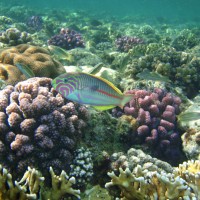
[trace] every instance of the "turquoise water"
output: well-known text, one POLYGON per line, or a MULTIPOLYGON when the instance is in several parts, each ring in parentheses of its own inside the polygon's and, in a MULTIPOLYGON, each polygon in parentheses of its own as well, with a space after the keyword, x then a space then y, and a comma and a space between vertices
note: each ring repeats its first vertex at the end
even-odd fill
MULTIPOLYGON (((174 0, 176 1, 168 0, 150 0, 152 1, 146 0, 87 0, 54 0, 46 1, 34 0, 36 1, 28 0, 20 1, 9 1, 10 6, 20 5, 24 5, 33 8, 38 8, 42 10, 46 8, 51 8, 56 10, 61 9, 74 9, 76 10, 81 9, 94 14, 98 15, 103 13, 107 15, 113 15, 117 17, 130 16, 142 16, 146 18, 150 21, 150 19, 157 18, 166 18, 172 22, 178 20, 183 22, 186 21, 196 21, 200 19, 199 15, 199 11, 200 3, 198 0, 174 0)), ((8 5, 8 2, 4 0, 0 3, 8 5)))

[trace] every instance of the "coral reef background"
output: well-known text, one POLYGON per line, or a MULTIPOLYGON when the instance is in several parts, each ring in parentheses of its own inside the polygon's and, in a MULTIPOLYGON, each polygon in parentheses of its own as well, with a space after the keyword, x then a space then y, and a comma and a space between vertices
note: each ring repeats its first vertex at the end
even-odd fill
POLYGON ((60 0, 48 2, 48 6, 44 1, 29 1, 25 0, 8 2, 3 0, 0 3, 0 199, 72 199, 76 198, 87 199, 121 199, 125 200, 156 199, 200 199, 200 108, 199 104, 200 96, 200 19, 198 14, 199 1, 181 1, 170 2, 166 0, 160 1, 148 1, 120 0, 85 1, 77 0, 64 2, 60 0), (91 106, 80 105, 64 98, 51 87, 51 80, 62 73, 76 71, 90 73, 104 78, 112 82, 125 93, 134 95, 133 99, 122 108, 117 107, 111 110, 101 112, 96 110, 91 106), (26 72, 30 72, 34 78, 27 78, 26 72))

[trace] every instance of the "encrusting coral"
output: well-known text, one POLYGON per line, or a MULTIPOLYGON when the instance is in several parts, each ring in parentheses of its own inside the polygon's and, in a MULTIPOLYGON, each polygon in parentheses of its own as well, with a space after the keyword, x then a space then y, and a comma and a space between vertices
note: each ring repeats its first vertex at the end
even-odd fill
POLYGON ((73 189, 72 186, 75 182, 75 178, 73 177, 69 178, 66 173, 67 172, 62 171, 60 175, 61 176, 56 176, 51 166, 49 171, 51 176, 51 186, 47 187, 44 182, 45 178, 34 168, 33 169, 29 167, 20 181, 13 181, 12 175, 4 168, 0 165, 0 200, 45 200, 49 199, 50 200, 60 200, 60 199, 68 194, 76 196, 78 198, 80 198, 79 193, 80 195, 80 190, 73 189))
POLYGON ((48 50, 45 49, 41 47, 29 45, 27 44, 23 44, 3 50, 0 54, 0 62, 1 64, 0 69, 0 73, 1 79, 5 80, 7 84, 11 84, 13 85, 22 80, 25 80, 25 77, 16 66, 17 63, 30 67, 34 74, 38 77, 45 77, 54 78, 59 75, 65 72, 65 71, 61 64, 57 61, 51 58, 50 54, 49 54, 48 50), (13 73, 15 73, 15 76, 12 76, 13 73))
POLYGON ((85 106, 72 103, 65 99, 52 88, 50 78, 40 78, 32 78, 22 82, 20 82, 14 87, 9 85, 0 91, 0 163, 4 166, 15 176, 24 173, 27 166, 39 168, 41 172, 45 175, 45 172, 51 165, 58 173, 62 170, 66 170, 68 169, 73 157, 73 152, 77 143, 80 139, 82 135, 82 131, 86 124, 88 117, 88 112, 85 106))
POLYGON ((119 170, 119 177, 114 172, 108 173, 112 180, 104 186, 109 189, 112 186, 118 186, 121 191, 121 199, 126 200, 141 200, 164 199, 169 199, 173 200, 182 199, 189 199, 198 200, 200 197, 200 171, 199 173, 200 165, 200 161, 189 161, 186 163, 184 163, 175 169, 173 173, 167 173, 163 171, 159 173, 158 171, 151 172, 147 170, 142 170, 142 167, 139 165, 131 172, 127 167, 124 171, 121 167, 119 170))

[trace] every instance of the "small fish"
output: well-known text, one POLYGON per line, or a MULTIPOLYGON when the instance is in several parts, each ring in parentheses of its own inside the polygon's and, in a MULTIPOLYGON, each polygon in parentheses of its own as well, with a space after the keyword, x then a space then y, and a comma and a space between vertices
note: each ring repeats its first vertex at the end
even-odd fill
POLYGON ((54 54, 57 59, 61 61, 68 61, 73 59, 73 56, 71 55, 65 50, 57 46, 51 45, 49 45, 48 48, 52 54, 54 54))
POLYGON ((63 96, 68 99, 76 102, 80 104, 93 105, 96 109, 101 110, 105 110, 110 109, 118 105, 121 109, 128 102, 133 98, 133 95, 124 94, 116 87, 110 82, 107 80, 97 76, 91 74, 80 72, 76 72, 78 73, 66 73, 59 76, 52 80, 52 85, 56 91, 60 93, 63 96))
POLYGON ((200 112, 183 112, 185 113, 181 113, 178 117, 178 121, 185 122, 193 121, 200 120, 200 112))
POLYGON ((156 81, 165 82, 170 82, 170 80, 165 76, 163 76, 156 72, 151 72, 147 69, 144 69, 142 72, 137 74, 136 76, 141 79, 148 80, 156 81))
POLYGON ((21 64, 22 63, 17 63, 15 64, 18 68, 26 77, 26 78, 30 78, 35 77, 35 75, 31 68, 29 66, 21 64))

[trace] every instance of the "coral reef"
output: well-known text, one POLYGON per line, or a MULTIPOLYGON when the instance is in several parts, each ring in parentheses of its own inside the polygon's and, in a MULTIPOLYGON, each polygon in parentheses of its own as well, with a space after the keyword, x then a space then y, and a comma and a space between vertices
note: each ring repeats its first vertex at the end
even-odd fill
POLYGON ((88 112, 86 108, 70 102, 65 99, 52 88, 51 83, 51 79, 47 78, 31 78, 26 81, 18 83, 15 87, 9 85, 0 91, 0 158, 0 162, 16 176, 23 173, 28 165, 32 167, 37 167, 45 175, 44 171, 51 166, 55 169, 58 174, 62 169, 66 170, 69 169, 73 156, 73 152, 77 143, 80 139, 82 135, 82 130, 86 125, 86 121, 88 117, 88 112))
POLYGON ((117 40, 115 42, 118 50, 122 52, 128 52, 133 46, 144 43, 145 42, 141 39, 136 37, 125 36, 124 36, 117 38, 117 40))
POLYGON ((75 31, 68 28, 64 29, 63 27, 60 31, 60 34, 56 35, 52 37, 48 40, 48 44, 51 45, 59 46, 60 47, 68 50, 73 49, 79 47, 85 47, 84 42, 80 33, 78 33, 75 31))
POLYGON ((34 46, 26 44, 22 44, 15 47, 13 47, 3 50, 0 54, 0 63, 2 63, 0 67, 1 79, 5 80, 7 84, 11 84, 14 85, 15 83, 25 79, 25 78, 20 71, 16 66, 17 63, 30 67, 33 72, 36 76, 43 77, 47 77, 54 78, 62 73, 66 72, 59 62, 51 58, 48 51, 42 47, 34 46), (14 72, 15 76, 11 76, 14 72))
POLYGON ((44 183, 45 178, 41 176, 40 172, 33 168, 28 167, 28 169, 24 174, 24 175, 20 181, 16 181, 14 182, 11 174, 4 168, 0 165, 0 199, 3 200, 7 199, 12 200, 37 200, 48 199, 59 200, 63 197, 69 194, 78 197, 76 198, 80 198, 80 191, 78 190, 73 189, 72 186, 75 182, 75 178, 73 177, 69 178, 66 173, 67 172, 61 171, 63 172, 59 175, 61 176, 56 176, 52 168, 50 166, 51 183, 51 187, 47 187, 44 183))
POLYGON ((182 157, 181 148, 181 142, 180 135, 177 131, 176 122, 176 116, 180 111, 179 107, 181 103, 181 99, 161 89, 155 88, 153 92, 148 91, 144 90, 132 90, 125 92, 128 94, 133 94, 134 96, 130 102, 124 106, 123 110, 117 108, 113 109, 112 113, 114 117, 119 117, 124 114, 126 115, 130 115, 135 118, 137 123, 135 129, 131 132, 127 141, 130 145, 135 144, 146 144, 151 150, 154 156, 167 161, 174 165, 181 161, 182 157))
POLYGON ((82 147, 82 148, 77 149, 75 152, 75 156, 72 165, 70 165, 71 171, 69 175, 75 177, 76 179, 76 184, 80 189, 80 187, 84 187, 92 178, 93 174, 93 168, 92 153, 87 149, 82 147))
POLYGON ((27 26, 36 31, 38 31, 42 29, 43 25, 43 20, 41 16, 34 15, 34 16, 29 17, 26 24, 27 24, 27 26))
POLYGON ((0 33, 0 42, 6 44, 8 45, 6 46, 16 46, 16 45, 28 43, 32 41, 31 35, 30 34, 26 32, 22 32, 20 31, 16 28, 10 28, 5 31, 0 33))
POLYGON ((182 140, 183 150, 186 155, 188 159, 195 159, 200 160, 200 131, 199 131, 195 129, 188 129, 181 137, 182 140))
POLYGON ((132 148, 127 151, 127 154, 122 153, 124 152, 113 153, 110 157, 111 164, 110 166, 112 171, 117 172, 118 172, 119 168, 121 168, 124 170, 127 168, 129 168, 131 172, 137 165, 140 165, 142 168, 142 170, 148 169, 146 170, 151 171, 155 171, 159 172, 164 171, 168 173, 172 173, 173 171, 173 167, 169 164, 168 163, 157 159, 150 156, 151 155, 145 154, 142 150, 138 149, 132 148))
POLYGON ((192 199, 196 200, 199 199, 200 193, 200 175, 199 171, 200 163, 199 161, 188 161, 188 163, 184 163, 181 165, 179 165, 179 168, 175 169, 173 173, 167 173, 163 171, 159 173, 155 171, 153 172, 147 170, 143 170, 141 166, 139 165, 131 172, 127 167, 124 171, 121 167, 119 170, 120 173, 118 177, 114 172, 109 172, 108 174, 111 178, 111 182, 106 183, 105 187, 109 188, 113 186, 118 186, 121 191, 121 199, 126 200, 139 200, 162 199, 192 199))
POLYGON ((184 93, 189 97, 194 97, 198 93, 200 86, 199 81, 199 70, 198 65, 199 67, 200 61, 199 56, 191 52, 187 53, 187 52, 176 51, 176 49, 172 47, 159 44, 155 43, 151 43, 147 45, 143 45, 142 51, 136 48, 129 53, 129 58, 128 62, 123 65, 125 69, 124 78, 125 82, 128 79, 138 79, 137 74, 141 72, 145 69, 156 72, 164 76, 167 76, 169 80, 173 81, 173 85, 176 85, 182 88, 184 93), (141 55, 138 60, 138 58, 137 54, 141 55))

